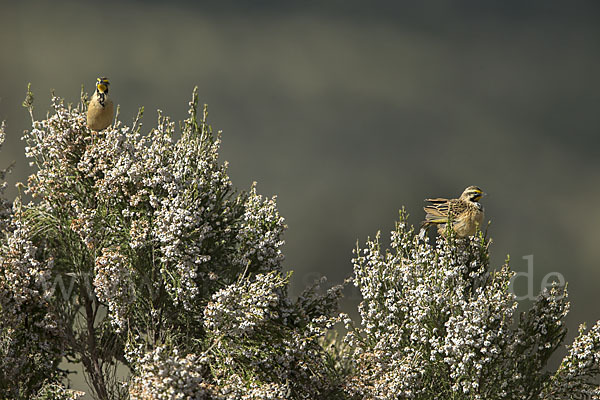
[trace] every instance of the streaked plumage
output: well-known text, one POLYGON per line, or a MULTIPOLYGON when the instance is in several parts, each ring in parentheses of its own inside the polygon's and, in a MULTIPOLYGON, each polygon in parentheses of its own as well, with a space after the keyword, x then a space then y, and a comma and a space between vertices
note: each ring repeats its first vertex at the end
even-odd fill
POLYGON ((96 131, 100 131, 108 127, 113 122, 114 107, 113 102, 108 95, 108 88, 110 84, 107 78, 103 77, 97 79, 96 89, 88 105, 87 120, 87 124, 89 128, 96 131))
POLYGON ((426 230, 429 226, 436 225, 440 234, 444 235, 446 231, 448 222, 451 222, 453 229, 459 237, 471 236, 475 234, 478 226, 481 226, 484 216, 484 207, 478 202, 485 194, 481 189, 476 186, 468 186, 458 199, 449 199, 441 198, 425 199, 432 204, 424 207, 426 214, 425 221, 421 224, 426 230))

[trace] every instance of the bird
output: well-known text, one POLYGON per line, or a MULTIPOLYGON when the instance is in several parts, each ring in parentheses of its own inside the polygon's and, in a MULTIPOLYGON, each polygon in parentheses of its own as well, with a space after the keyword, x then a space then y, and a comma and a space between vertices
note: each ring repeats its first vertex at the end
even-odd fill
POLYGON ((432 204, 423 207, 426 214, 425 220, 422 223, 422 228, 426 229, 433 225, 437 225, 438 233, 444 236, 446 232, 449 221, 452 228, 456 233, 458 237, 465 237, 474 235, 478 227, 482 224, 484 217, 484 207, 478 202, 482 197, 486 195, 478 186, 469 186, 463 192, 458 199, 453 199, 439 198, 425 199, 432 204))
POLYGON ((95 131, 100 131, 108 127, 113 122, 114 107, 113 102, 108 95, 108 89, 110 84, 108 78, 104 77, 97 78, 96 89, 88 105, 87 118, 87 124, 89 128, 95 131))

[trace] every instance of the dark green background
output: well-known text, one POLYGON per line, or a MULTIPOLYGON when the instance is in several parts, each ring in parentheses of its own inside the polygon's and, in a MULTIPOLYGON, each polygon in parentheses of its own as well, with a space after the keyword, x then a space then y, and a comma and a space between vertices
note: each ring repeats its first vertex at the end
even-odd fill
MULTIPOLYGON (((14 183, 31 172, 23 155, 22 131, 28 128, 28 114, 20 107, 29 81, 36 96, 36 116, 42 118, 47 111, 51 88, 68 101, 77 102, 81 84, 91 92, 97 75, 111 78, 111 95, 121 106, 121 119, 129 124, 141 104, 146 107, 145 128, 153 127, 157 107, 177 119, 185 118, 192 87, 198 84, 201 102, 208 103, 212 127, 224 131, 221 157, 230 162, 229 171, 235 186, 245 190, 256 179, 259 193, 278 196, 279 209, 287 222, 286 267, 295 271, 292 284, 294 294, 322 273, 336 283, 351 274, 351 249, 381 228, 386 242, 400 207, 406 207, 414 224, 420 222, 424 197, 458 195, 468 185, 477 184, 490 194, 484 201, 491 225, 493 263, 499 266, 510 252, 514 271, 526 271, 525 255, 534 254, 533 288, 536 294, 546 273, 560 272, 569 283, 571 304, 569 343, 579 322, 599 320, 600 242, 598 232, 600 221, 600 3, 593 1, 453 1, 395 2, 321 1, 292 3, 227 1, 205 6, 196 2, 5 2, 0 2, 0 118, 7 121, 8 136, 0 158, 1 168, 16 160, 9 196, 15 197, 14 183)), ((357 303, 357 291, 348 290, 345 312, 357 303)), ((518 296, 528 293, 525 277, 515 286, 518 296)))

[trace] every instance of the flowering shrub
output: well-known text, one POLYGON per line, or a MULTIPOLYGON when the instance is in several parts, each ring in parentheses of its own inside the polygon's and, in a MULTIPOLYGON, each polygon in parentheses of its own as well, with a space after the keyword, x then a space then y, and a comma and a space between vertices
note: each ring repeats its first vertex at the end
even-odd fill
POLYGON ((487 241, 482 237, 460 239, 450 235, 433 243, 407 226, 404 213, 392 235, 392 249, 382 253, 379 236, 355 253, 353 282, 361 290, 360 323, 337 311, 343 284, 322 291, 316 283, 295 299, 288 297, 289 273, 282 272, 284 223, 274 201, 258 194, 254 183, 246 193, 235 190, 227 174, 227 164, 219 162, 220 133, 213 133, 207 121, 206 106, 198 116, 198 95, 194 90, 188 117, 177 130, 174 122, 159 112, 157 126, 142 135, 142 108, 130 127, 117 120, 102 132, 90 131, 85 124, 86 97, 75 107, 53 97, 54 113, 41 121, 34 119, 31 93, 25 103, 32 116, 32 130, 25 133, 26 153, 35 169, 13 205, 2 199, 0 205, 0 399, 76 399, 82 394, 68 389, 68 374, 57 367, 62 358, 82 365, 94 399, 341 399, 545 399, 600 396, 597 381, 600 374, 600 324, 580 333, 556 373, 546 372, 548 357, 561 345, 566 331, 563 321, 568 309, 565 289, 557 286, 540 294, 532 309, 517 318, 515 297, 508 289, 512 273, 507 265, 490 270, 487 241), (345 340, 337 340, 334 324, 346 324, 345 340), (118 366, 127 368, 128 376, 117 376, 118 366))
POLYGON ((264 199, 253 186, 246 192, 236 192, 227 174, 227 164, 218 161, 220 134, 214 134, 208 124, 206 106, 199 117, 197 91, 193 93, 188 117, 178 133, 173 122, 159 112, 157 127, 142 135, 141 109, 132 126, 124 126, 119 120, 102 132, 90 131, 85 124, 86 98, 77 106, 65 105, 61 98, 53 97, 54 113, 42 121, 34 120, 31 93, 26 102, 32 116, 33 129, 25 133, 26 153, 35 169, 24 189, 33 201, 16 206, 11 219, 7 209, 0 210, 6 237, 0 255, 0 327, 1 387, 9 398, 26 398, 42 392, 42 384, 58 385, 61 375, 56 365, 65 356, 82 364, 93 395, 97 399, 138 398, 239 398, 240 394, 260 399, 267 392, 306 397, 336 390, 340 380, 333 379, 327 353, 319 344, 335 320, 339 287, 322 296, 310 291, 296 302, 287 297, 288 275, 281 273, 284 221, 277 211, 275 199, 264 199), (129 384, 121 385, 115 373, 119 364, 130 368, 129 384))
POLYGON ((360 289, 363 299, 359 309, 362 322, 356 327, 350 322, 346 340, 352 348, 352 357, 355 373, 349 377, 347 388, 350 394, 367 399, 390 399, 407 398, 430 399, 513 399, 597 398, 600 361, 600 330, 597 325, 587 334, 581 332, 558 371, 553 375, 546 371, 546 364, 550 356, 561 344, 566 332, 564 319, 569 307, 565 289, 556 285, 540 294, 530 310, 515 319, 516 301, 509 289, 512 273, 506 264, 498 269, 489 269, 488 242, 483 236, 461 239, 452 235, 447 239, 440 237, 432 244, 424 233, 417 234, 406 224, 406 214, 401 211, 400 220, 391 235, 391 250, 382 251, 378 233, 374 240, 369 240, 365 249, 358 248, 354 260, 355 285, 360 289))

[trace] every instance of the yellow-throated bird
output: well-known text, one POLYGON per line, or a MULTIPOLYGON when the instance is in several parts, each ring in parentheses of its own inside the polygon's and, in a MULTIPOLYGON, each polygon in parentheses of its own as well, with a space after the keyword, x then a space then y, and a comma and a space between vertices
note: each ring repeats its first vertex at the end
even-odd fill
POLYGON ((485 194, 478 186, 470 186, 466 188, 458 199, 433 198, 425 200, 433 204, 423 207, 426 214, 425 221, 421 224, 426 230, 429 226, 436 225, 440 234, 444 235, 446 231, 448 222, 451 222, 452 228, 459 237, 471 236, 475 234, 478 226, 481 226, 484 216, 484 207, 478 202, 485 194))
POLYGON ((107 77, 97 78, 96 89, 88 105, 87 120, 87 124, 89 128, 96 131, 100 131, 108 127, 113 122, 114 106, 112 101, 108 95, 108 88, 110 84, 107 77))

